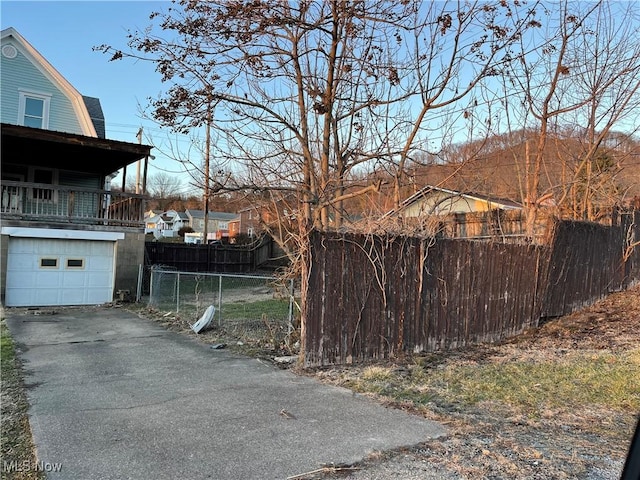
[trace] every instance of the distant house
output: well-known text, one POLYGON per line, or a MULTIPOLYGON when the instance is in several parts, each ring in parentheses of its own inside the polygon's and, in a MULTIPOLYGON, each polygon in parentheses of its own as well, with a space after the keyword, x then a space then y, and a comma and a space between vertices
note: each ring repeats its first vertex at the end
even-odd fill
MULTIPOLYGON (((216 212, 212 211, 208 213, 207 233, 208 241, 221 239, 229 236, 229 224, 237 220, 239 214, 224 212, 216 212)), ((189 225, 196 234, 201 234, 200 236, 191 234, 190 238, 196 239, 191 243, 198 243, 202 242, 202 235, 204 232, 204 211, 187 209, 185 213, 188 219, 189 225)))
POLYGON ((431 186, 426 186, 403 201, 398 209, 389 212, 384 216, 399 216, 404 218, 419 217, 431 215, 445 215, 456 213, 483 212, 493 210, 522 210, 523 206, 518 202, 473 192, 462 192, 431 186))
POLYGON ((167 214, 168 213, 163 213, 160 217, 157 223, 156 233, 156 237, 173 237, 173 231, 174 233, 173 227, 174 221, 173 217, 167 214))
POLYGON ((150 210, 145 213, 145 219, 144 217, 145 225, 145 234, 150 233, 155 234, 158 229, 158 223, 161 219, 162 213, 161 211, 150 210))
POLYGON ((259 233, 263 228, 261 221, 261 209, 252 205, 251 207, 243 209, 238 212, 238 218, 232 222, 231 229, 239 234, 244 234, 253 237, 259 233))
POLYGON ((173 210, 169 210, 161 214, 157 224, 156 233, 156 237, 161 237, 170 238, 177 237, 180 229, 185 226, 189 226, 189 217, 184 213, 173 210))
POLYGON ((291 205, 296 205, 296 198, 289 198, 274 202, 265 202, 256 204, 238 211, 238 217, 230 227, 230 230, 253 237, 262 233, 266 226, 270 226, 280 222, 295 222, 298 217, 298 211, 291 205))
POLYGON ((185 212, 177 212, 177 214, 174 218, 173 223, 173 228, 177 236, 177 233, 181 228, 190 226, 190 223, 189 218, 185 212))
POLYGON ((189 218, 185 212, 178 212, 175 210, 169 210, 164 212, 151 210, 145 213, 145 233, 152 233, 155 238, 170 238, 177 237, 180 229, 189 225, 189 218))

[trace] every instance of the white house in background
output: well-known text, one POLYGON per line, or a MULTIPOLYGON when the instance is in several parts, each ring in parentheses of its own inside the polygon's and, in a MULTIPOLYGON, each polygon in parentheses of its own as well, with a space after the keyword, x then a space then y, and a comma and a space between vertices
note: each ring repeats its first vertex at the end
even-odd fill
POLYGON ((177 237, 180 229, 186 226, 189 226, 189 217, 183 212, 178 212, 175 210, 168 210, 164 212, 156 211, 150 211, 146 212, 145 223, 145 233, 152 233, 155 238, 170 238, 177 237))
POLYGON ((150 233, 156 234, 158 223, 161 219, 161 216, 163 212, 154 210, 150 210, 146 212, 144 217, 145 225, 145 234, 150 233))
POLYGON ((189 226, 189 219, 186 213, 180 212, 173 210, 168 210, 161 215, 157 223, 156 237, 161 237, 170 238, 177 237, 179 231, 182 227, 189 226))
POLYGON ((177 233, 181 228, 190 226, 189 219, 185 212, 177 212, 177 214, 174 218, 173 225, 173 229, 176 233, 174 234, 177 235, 177 233))

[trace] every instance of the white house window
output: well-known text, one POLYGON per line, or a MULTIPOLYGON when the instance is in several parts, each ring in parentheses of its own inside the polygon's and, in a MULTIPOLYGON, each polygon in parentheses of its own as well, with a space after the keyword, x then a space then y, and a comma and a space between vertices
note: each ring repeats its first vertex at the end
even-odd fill
POLYGON ((49 119, 49 110, 51 95, 24 92, 20 92, 19 114, 18 123, 24 126, 43 129, 48 129, 49 119))

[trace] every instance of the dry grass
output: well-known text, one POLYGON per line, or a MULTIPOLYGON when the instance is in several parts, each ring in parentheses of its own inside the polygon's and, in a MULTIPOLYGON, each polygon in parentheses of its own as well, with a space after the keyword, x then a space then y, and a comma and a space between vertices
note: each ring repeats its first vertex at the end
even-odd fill
POLYGON ((249 356, 268 358, 276 356, 293 355, 299 352, 300 328, 290 328, 286 319, 275 315, 270 316, 264 313, 265 309, 256 309, 237 316, 241 318, 225 317, 220 326, 215 319, 210 329, 195 334, 191 328, 191 323, 195 323, 197 317, 181 311, 180 313, 162 311, 157 309, 134 304, 126 304, 126 308, 133 313, 143 317, 157 322, 166 329, 196 338, 203 343, 212 344, 224 344, 233 351, 249 356))
MULTIPOLYGON (((370 396, 386 404, 413 412, 441 422, 449 428, 449 436, 400 452, 384 461, 402 467, 402 461, 428 462, 445 468, 458 478, 535 479, 577 478, 581 479, 618 478, 640 408, 640 284, 628 291, 613 294, 589 308, 555 320, 500 345, 483 345, 454 352, 438 353, 387 364, 382 363, 306 371, 323 381, 343 386, 370 396)), ((376 462, 370 462, 363 471, 348 478, 376 478, 376 462)))
POLYGON ((590 406, 596 406, 624 411, 640 411, 640 384, 629 379, 640 378, 640 348, 628 352, 567 354, 560 358, 537 361, 523 360, 488 359, 483 362, 451 362, 436 368, 422 364, 419 359, 400 368, 396 366, 374 366, 365 368, 358 376, 344 375, 344 385, 357 391, 381 393, 396 401, 410 401, 417 406, 433 403, 448 404, 460 404, 460 409, 486 402, 500 402, 520 410, 524 414, 539 417, 547 410, 561 408, 573 410, 590 406))
POLYGON ((15 355, 15 348, 4 319, 0 320, 1 389, 0 413, 1 433, 1 461, 0 470, 2 479, 28 480, 43 479, 45 475, 34 469, 27 468, 36 464, 36 457, 27 414, 28 404, 25 393, 21 366, 15 355), (16 466, 25 471, 14 471, 16 466))

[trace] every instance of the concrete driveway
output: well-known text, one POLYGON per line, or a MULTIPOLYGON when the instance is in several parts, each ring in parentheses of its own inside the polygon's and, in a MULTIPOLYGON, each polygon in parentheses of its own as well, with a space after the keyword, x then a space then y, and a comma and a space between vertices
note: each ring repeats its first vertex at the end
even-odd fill
POLYGON ((420 443, 443 434, 444 428, 433 422, 379 405, 347 390, 333 387, 224 350, 214 350, 190 338, 167 331, 155 323, 120 309, 101 307, 59 309, 55 315, 37 314, 21 309, 5 309, 7 323, 25 366, 32 428, 40 465, 50 470, 60 468, 60 472, 48 472, 47 479, 285 479, 332 464, 352 464, 374 452, 420 443))

